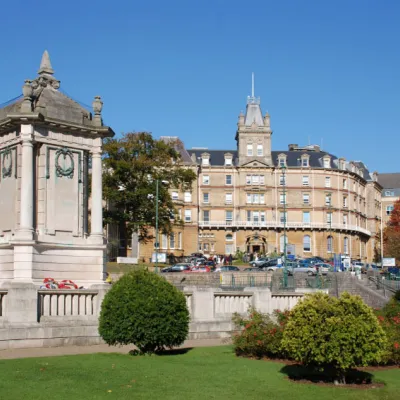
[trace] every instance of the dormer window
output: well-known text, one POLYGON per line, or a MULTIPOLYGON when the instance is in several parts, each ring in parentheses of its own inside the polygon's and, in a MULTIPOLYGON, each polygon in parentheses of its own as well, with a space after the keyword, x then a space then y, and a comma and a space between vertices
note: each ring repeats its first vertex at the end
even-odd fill
POLYGON ((285 167, 286 167, 286 155, 282 154, 278 156, 278 164, 280 168, 285 167))
POLYGON ((202 161, 202 165, 205 166, 209 166, 210 164, 210 155, 207 153, 203 153, 201 156, 202 161))
POLYGON ((309 156, 307 155, 303 155, 301 158, 301 166, 304 167, 309 167, 309 156))
POLYGON ((346 168, 345 164, 345 160, 344 158, 340 158, 339 161, 339 169, 341 170, 345 170, 346 168))
POLYGON ((331 161, 330 157, 324 157, 323 160, 323 167, 326 168, 331 168, 331 161))
POLYGON ((228 166, 232 166, 232 154, 225 154, 225 165, 228 166))

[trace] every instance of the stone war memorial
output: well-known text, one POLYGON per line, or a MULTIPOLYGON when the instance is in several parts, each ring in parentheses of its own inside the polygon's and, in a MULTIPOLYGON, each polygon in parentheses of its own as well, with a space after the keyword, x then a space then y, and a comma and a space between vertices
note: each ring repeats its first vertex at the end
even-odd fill
POLYGON ((100 305, 100 293, 105 286, 103 282, 105 249, 102 220, 102 139, 114 135, 113 129, 103 125, 101 113, 103 104, 99 96, 94 97, 92 113, 60 91, 60 82, 54 76, 49 54, 45 50, 37 76, 34 80, 25 80, 22 89, 22 96, 0 109, 0 342, 0 348, 9 346, 1 344, 6 340, 24 341, 24 346, 46 344, 46 338, 50 340, 55 337, 77 337, 97 335, 97 309, 100 305), (41 294, 39 289, 45 279, 51 277, 58 281, 71 280, 84 290, 71 290, 63 294, 41 294), (80 317, 82 323, 72 328, 65 319, 66 331, 51 332, 51 328, 39 324, 43 317, 80 317), (88 225, 89 193, 91 197, 91 217, 88 225), (89 181, 89 170, 91 170, 91 187, 89 181))

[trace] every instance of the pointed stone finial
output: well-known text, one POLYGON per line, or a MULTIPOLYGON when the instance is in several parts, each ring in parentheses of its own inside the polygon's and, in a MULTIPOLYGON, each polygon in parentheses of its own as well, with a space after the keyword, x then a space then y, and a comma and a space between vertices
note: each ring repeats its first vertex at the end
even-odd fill
POLYGON ((52 75, 54 74, 54 70, 52 68, 48 51, 46 49, 43 54, 40 66, 38 73, 40 75, 46 74, 47 75, 52 75))

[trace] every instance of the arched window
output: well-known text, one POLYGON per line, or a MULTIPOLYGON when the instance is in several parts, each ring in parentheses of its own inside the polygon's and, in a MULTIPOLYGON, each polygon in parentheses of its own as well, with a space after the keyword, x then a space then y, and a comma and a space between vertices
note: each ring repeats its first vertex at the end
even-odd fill
POLYGON ((311 239, 309 235, 305 235, 303 238, 303 251, 306 252, 311 252, 311 239))
POLYGON ((284 248, 285 238, 286 236, 286 246, 288 243, 287 236, 283 235, 281 236, 280 237, 280 252, 284 253, 282 252, 284 252, 284 248))
POLYGON ((327 241, 327 251, 328 253, 332 253, 333 249, 333 240, 332 236, 328 236, 327 241))
POLYGON ((348 237, 344 237, 344 254, 349 254, 349 241, 348 237))
POLYGON ((226 237, 226 241, 232 241, 233 239, 233 235, 231 234, 227 234, 226 237))

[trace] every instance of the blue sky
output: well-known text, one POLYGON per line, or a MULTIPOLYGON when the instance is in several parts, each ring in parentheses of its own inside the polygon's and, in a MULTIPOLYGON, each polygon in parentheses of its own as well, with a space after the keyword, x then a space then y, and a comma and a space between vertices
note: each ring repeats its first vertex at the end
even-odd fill
POLYGON ((267 110, 271 116, 273 150, 285 150, 288 143, 323 143, 323 150, 354 160, 363 160, 371 170, 386 172, 400 171, 398 163, 399 152, 400 34, 400 2, 395 0, 376 1, 364 0, 324 0, 238 1, 234 0, 104 1, 70 1, 66 2, 13 0, 2 5, 3 18, 0 27, 2 50, 0 103, 19 95, 24 79, 35 77, 43 50, 48 49, 57 78, 61 80, 61 88, 75 99, 90 105, 94 95, 101 94, 104 102, 104 119, 118 134, 130 131, 151 131, 156 136, 179 136, 187 147, 200 146, 212 149, 236 149, 235 135, 238 113, 245 109, 246 97, 251 92, 251 72, 256 75, 256 95, 260 96, 263 112, 267 110))

